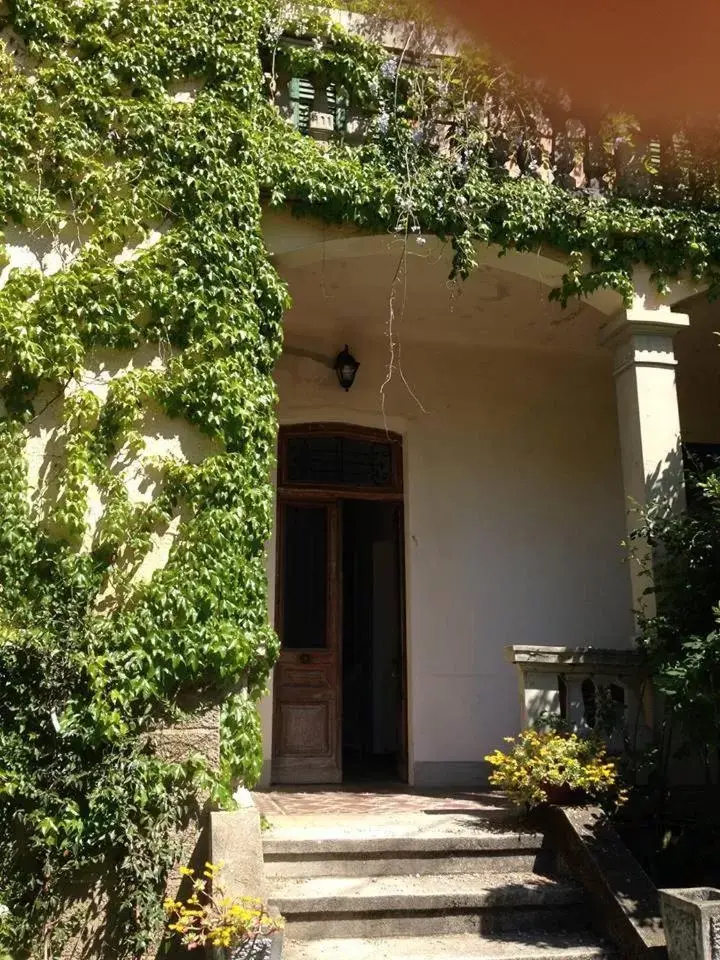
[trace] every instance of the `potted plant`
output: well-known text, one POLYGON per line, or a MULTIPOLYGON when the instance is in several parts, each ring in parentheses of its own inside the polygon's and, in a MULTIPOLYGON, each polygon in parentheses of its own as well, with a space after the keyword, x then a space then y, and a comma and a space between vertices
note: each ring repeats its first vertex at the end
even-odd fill
POLYGON ((216 960, 279 960, 281 948, 281 933, 284 923, 280 916, 271 916, 266 906, 260 900, 227 896, 220 875, 221 865, 206 863, 201 877, 196 877, 193 869, 186 867, 179 868, 181 873, 192 880, 192 893, 185 901, 169 899, 164 902, 164 908, 170 920, 168 927, 188 950, 210 947, 216 960))
POLYGON ((528 809, 546 803, 565 805, 579 805, 614 793, 619 801, 625 797, 618 787, 617 765, 608 757, 605 746, 597 738, 583 738, 573 733, 567 734, 530 728, 524 731, 516 738, 506 738, 506 742, 512 745, 508 751, 497 750, 484 758, 494 768, 489 783, 504 790, 513 802, 528 809))

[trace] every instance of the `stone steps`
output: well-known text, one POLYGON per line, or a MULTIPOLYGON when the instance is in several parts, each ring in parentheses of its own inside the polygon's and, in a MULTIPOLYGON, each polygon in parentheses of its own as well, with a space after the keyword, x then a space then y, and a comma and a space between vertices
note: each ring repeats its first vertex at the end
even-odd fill
POLYGON ((588 917, 581 889, 553 875, 554 859, 540 835, 476 814, 445 812, 438 815, 422 813, 380 816, 281 816, 273 819, 271 829, 262 838, 270 902, 287 918, 285 955, 291 960, 369 960, 392 956, 404 960, 452 957, 496 960, 606 960, 607 949, 588 933, 588 917))

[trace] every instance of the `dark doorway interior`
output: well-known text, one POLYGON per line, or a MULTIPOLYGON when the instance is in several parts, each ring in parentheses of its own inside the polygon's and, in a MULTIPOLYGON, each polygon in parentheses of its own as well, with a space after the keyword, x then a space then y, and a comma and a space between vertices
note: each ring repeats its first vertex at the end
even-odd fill
POLYGON ((342 756, 344 781, 374 781, 406 779, 404 760, 404 735, 401 543, 401 505, 393 502, 357 500, 342 501, 341 517, 343 553, 342 607, 342 756))

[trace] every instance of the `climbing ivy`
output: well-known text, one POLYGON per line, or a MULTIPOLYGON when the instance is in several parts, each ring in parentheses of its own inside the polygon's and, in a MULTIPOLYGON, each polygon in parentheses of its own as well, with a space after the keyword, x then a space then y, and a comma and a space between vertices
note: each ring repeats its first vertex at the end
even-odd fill
POLYGON ((1 274, 0 309, 0 904, 9 909, 0 933, 16 957, 60 950, 69 940, 68 894, 111 877, 113 903, 103 935, 113 957, 139 956, 155 934, 160 890, 174 855, 173 836, 203 791, 226 803, 236 782, 254 783, 261 760, 257 705, 278 647, 267 617, 264 551, 272 517, 270 475, 275 439, 273 366, 279 354, 286 293, 263 246, 260 226, 262 203, 290 205, 298 212, 407 237, 436 234, 453 244, 453 272, 462 278, 472 270, 477 242, 530 251, 548 244, 568 254, 568 271, 556 295, 562 302, 606 285, 629 297, 633 264, 645 261, 661 283, 685 270, 720 290, 720 217, 712 207, 677 201, 678 192, 593 196, 531 176, 512 177, 496 165, 477 105, 498 80, 488 60, 395 58, 318 13, 297 14, 262 0, 10 0, 0 10, 0 212, 10 251, 40 252, 1 274), (278 85, 280 76, 308 76, 333 87, 360 119, 361 135, 341 134, 325 145, 300 135, 283 117, 278 85), (214 701, 224 704, 221 770, 210 771, 199 757, 174 765, 152 754, 150 732, 214 701), (150 441, 162 423, 193 431, 201 455, 157 454, 150 441), (162 539, 172 541, 166 562, 147 577, 142 566, 162 539))
POLYGON ((269 533, 275 394, 270 372, 280 349, 280 321, 287 297, 264 252, 259 227, 258 140, 253 121, 261 102, 262 75, 257 52, 264 14, 261 3, 20 1, 3 18, 13 54, 0 61, 0 208, 16 247, 73 253, 57 273, 26 268, 11 271, 0 295, 0 373, 5 416, 0 428, 0 806, 1 900, 11 911, 6 936, 18 954, 62 948, 70 937, 68 891, 77 880, 111 875, 114 906, 104 939, 113 956, 136 956, 151 941, 164 875, 174 856, 172 837, 202 787, 222 799, 240 778, 251 784, 259 773, 257 703, 277 648, 267 620, 263 547, 269 533), (159 761, 143 733, 217 698, 224 702, 224 736, 219 776, 192 757, 183 766, 159 761), (158 416, 183 419, 209 437, 211 455, 197 461, 151 454, 144 439, 158 416), (50 424, 58 452, 49 478, 30 486, 31 446, 50 424), (150 579, 135 576, 154 541, 174 523, 179 524, 167 561, 150 579), (153 497, 130 496, 133 468, 152 486, 153 497), (117 358, 116 376, 102 386, 103 356, 117 358))

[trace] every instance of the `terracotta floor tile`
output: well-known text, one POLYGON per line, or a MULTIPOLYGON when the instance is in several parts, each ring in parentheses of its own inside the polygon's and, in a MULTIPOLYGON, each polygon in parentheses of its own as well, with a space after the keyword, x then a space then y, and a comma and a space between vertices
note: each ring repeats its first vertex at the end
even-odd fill
POLYGON ((398 787, 386 787, 358 786, 338 787, 326 786, 275 788, 265 791, 255 791, 254 798, 260 812, 269 817, 274 814, 294 815, 335 813, 340 814, 401 813, 405 812, 475 810, 487 806, 505 808, 506 801, 501 794, 475 791, 434 791, 414 790, 406 786, 398 787))

